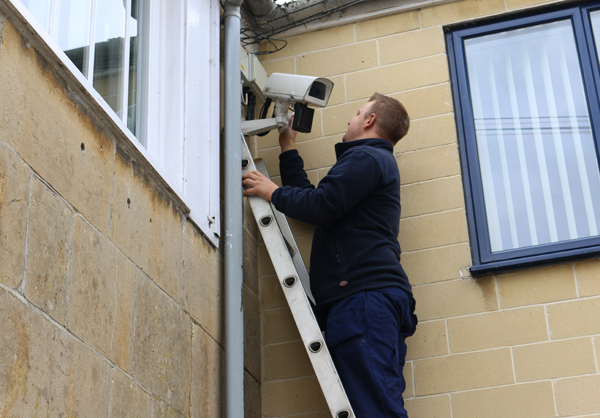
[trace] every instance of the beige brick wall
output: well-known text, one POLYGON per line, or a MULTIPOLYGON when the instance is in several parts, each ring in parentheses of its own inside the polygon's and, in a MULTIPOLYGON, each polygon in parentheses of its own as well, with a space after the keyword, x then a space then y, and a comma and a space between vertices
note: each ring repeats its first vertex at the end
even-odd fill
MULTIPOLYGON (((545 0, 462 0, 286 38, 289 45, 280 52, 262 57, 265 70, 328 76, 336 83, 329 106, 316 112, 313 133, 297 137, 310 179, 316 184, 335 162, 333 143, 340 141, 349 120, 375 90, 402 100, 412 118, 408 136, 394 148, 402 179, 402 219, 399 239, 403 250, 402 262, 413 285, 420 323, 415 335, 408 340, 406 405, 411 418, 448 417, 456 418, 600 416, 600 261, 595 259, 524 270, 474 279, 468 275, 471 258, 443 25, 544 5, 545 0)), ((329 416, 276 279, 264 246, 259 250, 259 285, 263 346, 263 416, 267 418, 292 416, 305 417, 329 416)), ((273 134, 257 139, 257 154, 265 159, 271 174, 279 176, 277 137, 273 134)), ((307 263, 313 227, 291 222, 307 263)))
MULTIPOLYGON (((106 127, 99 109, 88 104, 44 55, 50 51, 30 41, 26 32, 20 33, 10 20, 0 15, 0 239, 0 417, 207 417, 221 418, 223 403, 223 291, 221 254, 186 217, 181 205, 171 198, 164 183, 156 182, 140 163, 142 156, 124 145, 128 139, 106 127)), ((256 228, 246 224, 245 245, 246 250, 244 291, 246 344, 245 372, 247 417, 258 418, 261 413, 261 367, 256 228)))

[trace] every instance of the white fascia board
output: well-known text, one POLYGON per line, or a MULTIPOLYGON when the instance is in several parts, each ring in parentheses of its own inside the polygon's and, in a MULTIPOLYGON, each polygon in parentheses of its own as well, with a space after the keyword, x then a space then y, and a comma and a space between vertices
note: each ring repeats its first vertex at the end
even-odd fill
POLYGON ((94 99, 88 101, 91 105, 102 109, 101 119, 109 123, 108 127, 118 129, 118 134, 125 136, 137 152, 147 161, 139 161, 152 175, 154 171, 159 176, 152 176, 160 182, 164 183, 171 192, 171 196, 175 198, 176 204, 188 215, 190 210, 183 200, 183 194, 180 187, 166 175, 164 171, 143 146, 118 117, 97 91, 93 87, 91 82, 87 80, 61 49, 19 0, 0 0, 0 9, 5 13, 14 15, 17 21, 29 26, 31 31, 46 48, 51 50, 54 56, 48 58, 56 63, 56 70, 63 73, 68 82, 77 82, 78 86, 70 85, 74 88, 79 87, 85 96, 94 99))

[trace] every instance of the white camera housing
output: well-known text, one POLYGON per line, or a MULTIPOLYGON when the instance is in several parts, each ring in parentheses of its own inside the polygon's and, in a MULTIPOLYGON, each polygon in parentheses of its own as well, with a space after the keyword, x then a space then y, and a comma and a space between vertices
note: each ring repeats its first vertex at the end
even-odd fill
POLYGON ((326 107, 333 87, 333 82, 329 79, 318 77, 299 75, 280 73, 273 73, 268 79, 263 91, 266 97, 270 98, 275 101, 282 101, 294 104, 299 103, 311 105, 318 107, 326 107))
MULTIPOLYGON (((273 73, 267 81, 263 91, 264 95, 275 102, 275 118, 242 121, 242 129, 243 135, 255 135, 277 129, 281 132, 288 126, 289 120, 288 109, 298 103, 305 106, 310 105, 323 108, 327 105, 333 86, 333 82, 327 78, 299 75, 280 73, 273 73)), ((313 123, 311 114, 307 124, 313 123)))

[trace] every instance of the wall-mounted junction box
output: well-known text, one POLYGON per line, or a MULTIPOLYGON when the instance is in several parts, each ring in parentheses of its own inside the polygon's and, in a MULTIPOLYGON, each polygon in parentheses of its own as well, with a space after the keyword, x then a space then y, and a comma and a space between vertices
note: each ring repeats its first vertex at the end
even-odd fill
POLYGON ((251 53, 247 53, 244 48, 240 48, 240 60, 242 79, 242 87, 249 87, 256 97, 258 102, 264 102, 265 98, 263 94, 263 90, 267 81, 268 77, 266 70, 264 69, 257 56, 251 53))

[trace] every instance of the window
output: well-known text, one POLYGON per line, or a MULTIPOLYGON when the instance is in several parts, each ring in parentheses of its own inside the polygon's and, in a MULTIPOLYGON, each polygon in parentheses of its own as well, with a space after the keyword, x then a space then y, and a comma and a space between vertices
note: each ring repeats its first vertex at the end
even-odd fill
POLYGON ((79 74, 83 85, 88 88, 131 140, 191 210, 190 216, 213 242, 217 243, 220 230, 219 177, 219 28, 220 6, 218 0, 189 0, 174 2, 170 0, 20 0, 9 0, 31 24, 66 63, 66 67, 79 74))
POLYGON ((450 31, 447 37, 449 49, 473 260, 472 272, 476 274, 600 252, 600 172, 598 158, 600 127, 600 74, 596 38, 600 39, 600 1, 583 5, 450 31))

